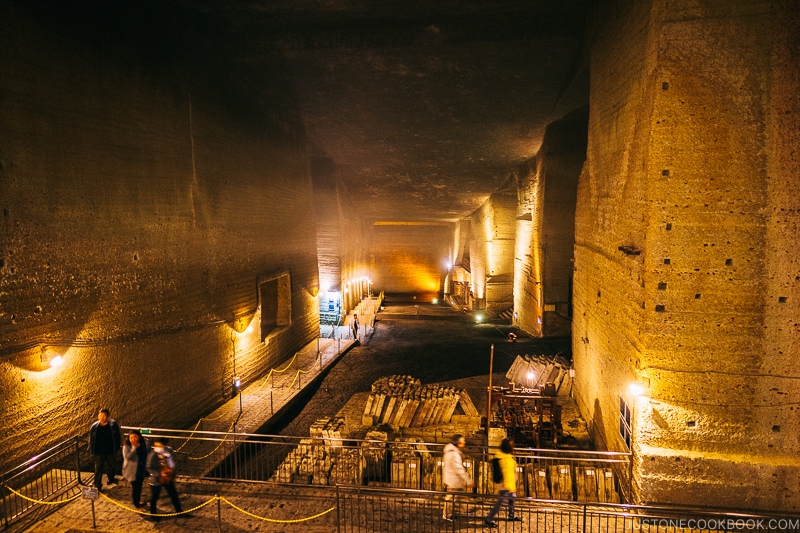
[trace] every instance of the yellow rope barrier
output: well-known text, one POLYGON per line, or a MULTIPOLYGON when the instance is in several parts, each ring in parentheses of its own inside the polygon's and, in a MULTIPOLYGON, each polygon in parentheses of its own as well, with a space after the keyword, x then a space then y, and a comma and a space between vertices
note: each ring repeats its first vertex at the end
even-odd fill
POLYGON ((136 509, 130 507, 109 497, 101 492, 101 496, 118 507, 127 511, 145 516, 164 517, 173 517, 188 514, 198 510, 218 500, 225 503, 236 510, 246 515, 259 520, 275 523, 299 523, 315 519, 329 513, 335 509, 335 506, 314 515, 297 519, 276 519, 260 516, 250 512, 236 505, 224 497, 215 496, 200 504, 190 509, 177 513, 158 513, 154 514, 136 509))
POLYGON ((235 420, 228 429, 226 433, 228 433, 212 451, 205 455, 201 457, 187 457, 188 460, 201 460, 206 458, 213 454, 223 443, 228 437, 231 430, 237 421, 235 420))
POLYGON ((279 370, 277 369, 272 369, 276 372, 281 373, 289 369, 295 360, 297 356, 297 352, 295 354, 291 360, 284 368, 279 370))
POLYGON ((225 498, 218 496, 219 500, 227 504, 238 511, 248 516, 264 521, 275 523, 298 523, 307 521, 318 518, 332 511, 336 508, 335 506, 317 514, 308 517, 297 519, 286 519, 288 520, 273 519, 256 515, 245 510, 237 506, 225 498))
POLYGON ((282 373, 289 369, 295 360, 298 354, 296 353, 286 366, 282 369, 271 369, 267 375, 259 388, 256 393, 260 392, 269 380, 273 373, 274 372, 278 373, 282 373))
POLYGON ((61 505, 72 501, 80 497, 81 495, 80 493, 73 496, 65 500, 55 502, 51 502, 33 499, 26 496, 22 494, 8 486, 5 487, 14 494, 26 500, 37 504, 48 505, 61 505))
POLYGON ((203 419, 201 418, 193 429, 182 445, 173 451, 179 451, 189 442, 202 421, 203 419))
POLYGON ((291 389, 299 377, 300 373, 300 371, 298 370, 295 376, 295 377, 291 383, 291 384, 286 388, 291 389))
POLYGON ((100 493, 101 496, 115 505, 125 510, 145 516, 150 516, 167 517, 178 516, 191 513, 202 508, 218 499, 219 497, 215 496, 197 506, 187 510, 182 511, 179 513, 157 513, 155 514, 132 508, 117 501, 109 497, 105 493, 100 493))
POLYGON ((212 418, 206 417, 202 417, 201 420, 210 421, 218 420, 219 419, 229 413, 222 412, 224 413, 222 413, 216 417, 212 418))

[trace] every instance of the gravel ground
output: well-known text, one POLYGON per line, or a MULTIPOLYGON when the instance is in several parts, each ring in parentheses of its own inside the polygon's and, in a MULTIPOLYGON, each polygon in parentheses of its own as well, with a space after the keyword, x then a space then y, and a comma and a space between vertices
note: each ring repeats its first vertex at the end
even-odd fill
MULTIPOLYGON (((372 383, 382 376, 397 374, 409 375, 420 380, 423 384, 440 383, 466 389, 479 411, 485 412, 491 345, 495 345, 494 355, 493 380, 495 385, 507 384, 504 375, 518 354, 538 354, 570 356, 570 339, 565 337, 541 339, 530 338, 515 329, 519 336, 516 343, 507 342, 506 334, 513 329, 508 325, 476 322, 475 312, 465 314, 444 304, 436 304, 401 296, 387 296, 383 311, 377 315, 374 333, 359 346, 352 348, 329 372, 305 405, 279 432, 285 435, 308 435, 311 424, 321 417, 335 415, 355 393, 369 391, 372 383)), ((564 428, 567 433, 571 430, 580 441, 584 436, 580 425, 568 419, 578 415, 571 405, 564 405, 564 428)), ((562 403, 570 403, 562 386, 562 403)))

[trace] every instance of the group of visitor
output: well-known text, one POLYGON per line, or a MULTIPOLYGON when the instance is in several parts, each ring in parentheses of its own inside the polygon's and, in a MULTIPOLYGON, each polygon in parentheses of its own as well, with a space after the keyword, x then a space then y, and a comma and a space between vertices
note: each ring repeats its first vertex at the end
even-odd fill
POLYGON ((139 430, 132 430, 122 443, 122 432, 117 422, 111 418, 109 409, 104 408, 99 411, 97 421, 91 425, 89 440, 89 448, 94 460, 94 487, 101 493, 103 489, 103 474, 107 476, 109 488, 116 485, 116 453, 122 447, 123 464, 122 469, 123 478, 130 482, 132 490, 132 503, 137 510, 143 511, 147 508, 141 500, 142 488, 146 478, 150 487, 149 514, 144 515, 145 519, 157 521, 157 502, 163 486, 169 496, 177 514, 183 511, 174 482, 176 467, 173 451, 166 443, 166 439, 155 438, 151 448, 139 430))
MULTIPOLYGON (((474 484, 464 465, 463 448, 467 445, 464 435, 456 434, 452 438, 450 443, 445 446, 443 454, 443 482, 446 493, 442 519, 451 522, 459 518, 458 507, 454 493, 464 492, 474 484), (452 505, 452 511, 448 514, 448 504, 452 505)), ((504 503, 508 504, 508 521, 521 522, 521 517, 516 516, 514 507, 517 483, 516 476, 516 462, 513 456, 513 442, 507 438, 502 440, 500 448, 495 457, 499 471, 494 481, 498 491, 498 499, 488 515, 484 521, 484 526, 490 528, 497 528, 498 524, 494 520, 504 503)))

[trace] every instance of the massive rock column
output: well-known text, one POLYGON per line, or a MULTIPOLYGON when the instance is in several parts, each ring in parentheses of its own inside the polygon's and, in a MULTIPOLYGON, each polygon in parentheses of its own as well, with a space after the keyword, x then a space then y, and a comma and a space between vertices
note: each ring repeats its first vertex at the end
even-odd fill
POLYGON ((796 357, 800 341, 800 250, 796 243, 800 214, 800 74, 800 18, 796 1, 601 1, 593 33, 588 154, 579 185, 576 223, 574 321, 575 390, 598 439, 613 450, 634 449, 634 499, 645 502, 703 503, 738 508, 800 510, 800 415, 800 371, 796 357), (633 381, 645 388, 638 398, 627 387, 633 381))
POLYGON ((548 126, 542 145, 536 156, 518 170, 516 233, 514 264, 514 297, 515 323, 522 329, 534 335, 568 335, 571 331, 571 310, 575 208, 577 183, 586 154, 586 136, 587 108, 582 108, 548 126))
POLYGON ((491 195, 471 216, 470 258, 471 276, 471 288, 475 301, 475 307, 479 309, 485 308, 491 314, 497 314, 513 306, 513 285, 515 234, 516 188, 506 188, 491 195))

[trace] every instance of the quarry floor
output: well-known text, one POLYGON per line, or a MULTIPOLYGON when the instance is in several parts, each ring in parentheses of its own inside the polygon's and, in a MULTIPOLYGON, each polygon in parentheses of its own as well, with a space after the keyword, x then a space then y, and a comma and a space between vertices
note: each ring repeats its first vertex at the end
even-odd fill
MULTIPOLYGON (((305 403, 294 408, 270 433, 305 436, 316 419, 334 415, 342 409, 355 394, 368 392, 378 378, 393 374, 410 375, 425 384, 436 383, 467 390, 478 410, 485 413, 491 348, 494 344, 493 381, 495 385, 506 385, 505 373, 519 354, 569 355, 570 342, 567 338, 533 339, 517 331, 517 342, 509 342, 506 337, 512 326, 477 322, 474 313, 465 314, 443 304, 433 304, 419 300, 388 297, 372 331, 360 344, 350 348, 316 385, 305 403)), ((129 502, 130 488, 123 483, 106 491, 95 504, 93 520, 91 503, 86 500, 77 500, 26 529, 44 533, 88 531, 208 531, 309 532, 335 531, 335 512, 307 521, 299 520, 331 508, 331 490, 315 492, 262 484, 223 484, 198 481, 177 483, 186 510, 205 504, 187 517, 165 517, 155 524, 119 506, 129 502), (216 495, 227 498, 231 504, 208 501, 216 495), (258 517, 272 517, 269 522, 258 517)), ((569 395, 570 381, 566 379, 559 393, 564 431, 574 447, 589 448, 586 425, 580 418, 569 395)), ((162 512, 169 512, 172 507, 164 496, 158 505, 162 512)), ((503 523, 499 531, 513 531, 514 523, 503 523)))

